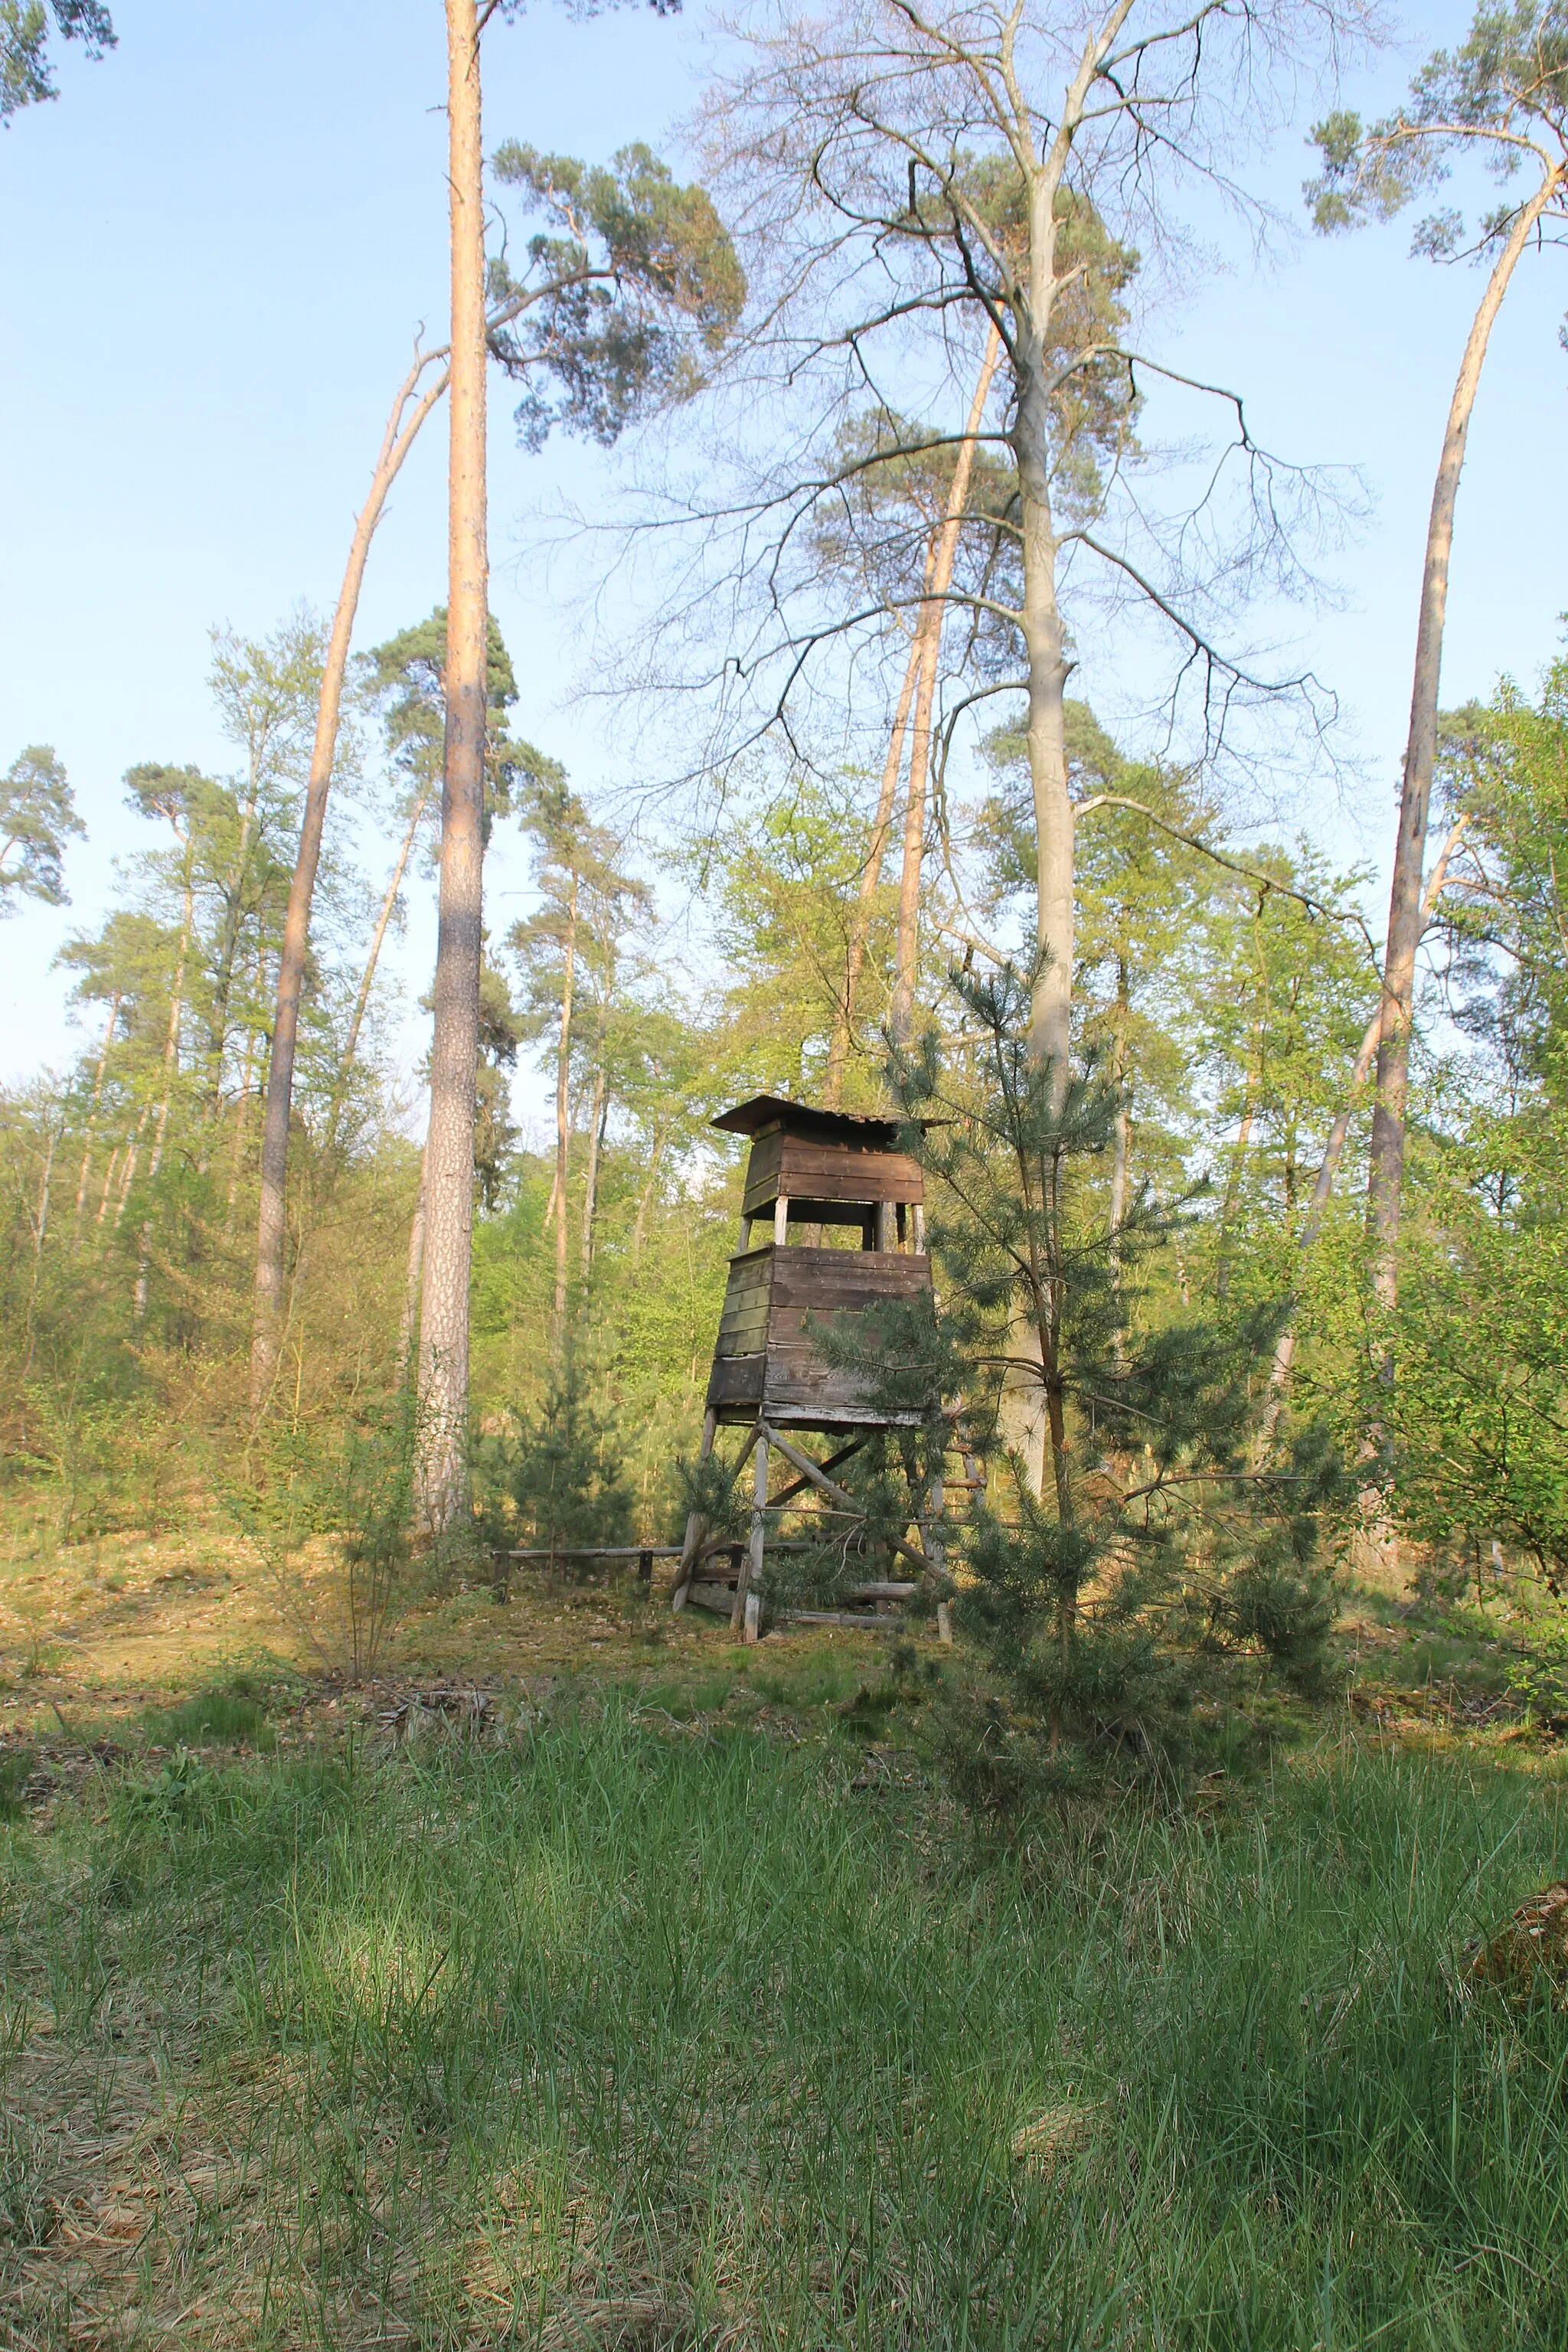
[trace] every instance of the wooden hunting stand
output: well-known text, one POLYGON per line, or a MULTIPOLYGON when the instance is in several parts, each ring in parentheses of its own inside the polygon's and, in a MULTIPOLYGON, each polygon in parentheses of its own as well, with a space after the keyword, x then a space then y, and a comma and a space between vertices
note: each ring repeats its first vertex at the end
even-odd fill
MULTIPOLYGON (((891 1120, 853 1117, 762 1096, 727 1110, 711 1122, 715 1129, 752 1138, 742 1209, 740 1249, 731 1258, 710 1383, 700 1453, 707 1459, 723 1425, 745 1429, 735 1473, 755 1453, 751 1543, 728 1575, 698 1573, 733 1548, 728 1538, 710 1538, 699 1513, 689 1516, 672 1606, 679 1611, 689 1603, 729 1615, 732 1630, 758 1638, 768 1514, 810 1488, 840 1512, 857 1507, 829 1474, 882 1429, 919 1426, 921 1415, 880 1410, 870 1400, 866 1374, 828 1365, 814 1334, 823 1327, 842 1328, 871 1307, 930 1292, 932 1274, 924 1244, 924 1187, 920 1165, 897 1148, 897 1128, 891 1120), (859 1247, 828 1247, 790 1239, 791 1229, 858 1230, 859 1247), (791 1484, 769 1499, 769 1459, 774 1451, 795 1475, 791 1484), (819 1462, 801 1441, 811 1432, 838 1441, 819 1462)), ((893 1549, 920 1575, 946 1582, 940 1524, 943 1493, 939 1482, 918 1520, 921 1541, 894 1538, 893 1549)), ((854 1589, 847 1599, 873 1607, 910 1597, 918 1586, 883 1578, 854 1589)), ((816 1622, 841 1622, 847 1612, 800 1611, 786 1613, 816 1622)))

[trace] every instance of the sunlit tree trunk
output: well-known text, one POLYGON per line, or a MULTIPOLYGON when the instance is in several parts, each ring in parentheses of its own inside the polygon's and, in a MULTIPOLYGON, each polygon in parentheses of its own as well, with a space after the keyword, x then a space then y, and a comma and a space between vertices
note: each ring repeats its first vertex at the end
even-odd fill
POLYGON ((95 1228, 102 1226, 113 1188, 114 1178, 120 1164, 121 1155, 120 1147, 115 1147, 111 1151, 106 1170, 100 1204, 95 1219, 95 1228))
MULTIPOLYGON (((1054 298, 1055 197, 1060 170, 1035 174, 1029 188, 1030 249, 1026 299, 1014 306, 1014 403, 1011 433, 1020 500, 1023 604, 1020 619, 1027 680, 1026 736, 1037 859, 1037 943, 1040 960, 1031 1006, 1029 1051, 1048 1070, 1052 1102, 1060 1108, 1068 1085, 1074 945, 1075 815, 1068 791, 1065 737, 1066 638, 1057 590, 1058 545, 1050 494, 1050 434, 1046 336, 1054 298)), ((1009 1368, 1001 1400, 1002 1432, 1037 1497, 1046 1494, 1047 1454, 1059 1512, 1065 1519, 1069 1506, 1059 1398, 1052 1393, 1052 1370, 1038 1316, 1032 1331, 1026 1318, 1015 1326, 1016 1353, 1035 1358, 1038 1371, 1009 1368)), ((1065 163, 1066 121, 1057 146, 1065 163)))
POLYGON ((916 694, 898 918, 894 986, 890 1017, 892 1035, 906 1045, 911 1029, 919 957, 919 918, 932 713, 945 611, 968 495, 974 450, 1001 347, 994 324, 990 331, 963 438, 958 451, 943 522, 938 534, 930 574, 928 599, 921 611, 918 690, 916 694))
POLYGON ((421 1502, 426 1523, 436 1531, 450 1527, 464 1499, 482 900, 483 794, 487 686, 486 331, 480 63, 475 0, 447 0, 451 281, 448 604, 442 839, 419 1346, 422 1429, 421 1502))
POLYGON ((287 1160, 300 997, 307 957, 311 904, 318 870, 340 721, 342 698, 355 614, 371 541, 381 517, 386 496, 424 420, 447 385, 445 371, 420 394, 418 383, 433 356, 416 360, 401 387, 390 415, 367 498, 357 519, 324 662, 300 845, 286 910, 271 1044, 262 1141, 250 1388, 251 1411, 259 1411, 275 1376, 284 1304, 287 1160))
POLYGON ((1027 658, 1027 738, 1037 857, 1037 941, 1042 961, 1033 998, 1030 1045, 1037 1059, 1050 1066, 1058 1105, 1065 1097, 1069 1065, 1074 940, 1074 817, 1068 793, 1065 741, 1066 667, 1063 625, 1056 588, 1057 548, 1046 456, 1047 438, 1045 391, 1036 366, 1021 373, 1016 436, 1023 517, 1024 579, 1023 629, 1027 658))
POLYGON ((144 1103, 122 1165, 112 1227, 117 1232, 121 1223, 139 1165, 142 1143, 153 1105, 149 1101, 144 1103))
POLYGON ((1436 744, 1441 658, 1455 511, 1469 425, 1491 330, 1515 267, 1564 179, 1562 165, 1547 171, 1533 196, 1522 207, 1489 278, 1468 335, 1451 402, 1431 506, 1420 602, 1411 707, 1394 868, 1377 1055, 1376 1090, 1369 1161, 1368 1201, 1373 1246, 1373 1286, 1380 1304, 1390 1312, 1397 1300, 1396 1250, 1401 1208, 1415 954, 1422 929, 1421 899, 1429 804, 1436 744))

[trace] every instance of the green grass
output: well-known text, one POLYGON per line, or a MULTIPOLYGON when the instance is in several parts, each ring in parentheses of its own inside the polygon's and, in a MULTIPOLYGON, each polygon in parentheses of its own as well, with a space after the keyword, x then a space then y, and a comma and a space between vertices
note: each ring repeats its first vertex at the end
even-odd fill
POLYGON ((274 1738, 261 1704, 255 1697, 220 1689, 194 1696, 166 1709, 149 1711, 142 1719, 150 1742, 165 1746, 247 1745, 258 1748, 270 1748, 274 1738))
POLYGON ((36 1763, 33 1750, 24 1748, 14 1748, 0 1754, 0 1822, 16 1822, 23 1817, 22 1788, 36 1763))
POLYGON ((613 1696, 605 1707, 487 1750, 452 1745, 385 1762, 250 1760, 143 1781, 43 1840, 7 1832, 3 1948, 16 2017, 47 2003, 54 2031, 35 2043, 17 2021, 0 2065, 0 2104, 19 2118, 9 2209, 37 2215, 53 2170, 75 2197, 73 2241, 18 2252, 25 2344, 119 2340, 133 2306, 139 2340, 202 2344, 833 2347, 1568 2347, 1568 2016, 1465 1994, 1456 1955, 1568 1862, 1563 1784, 1468 1763, 1325 1750, 1208 1820, 1136 1806, 1047 1823, 1009 1852, 981 1846, 925 1792, 852 1790, 858 1758, 841 1741, 787 1748, 745 1729, 651 1722, 613 1696), (120 2218, 90 2279, 80 2250, 97 2165, 120 2218), (155 2148, 164 2192, 142 2237, 130 2179, 155 2148), (128 2089, 143 2062, 152 2132, 128 2089))

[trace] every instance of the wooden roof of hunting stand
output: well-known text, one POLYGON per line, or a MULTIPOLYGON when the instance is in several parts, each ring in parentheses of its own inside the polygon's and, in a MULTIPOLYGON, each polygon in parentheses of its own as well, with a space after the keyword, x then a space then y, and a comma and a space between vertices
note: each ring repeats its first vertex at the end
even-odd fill
MULTIPOLYGON (((863 1514, 831 1474, 879 1430, 915 1423, 921 1417, 877 1404, 866 1372, 829 1366, 816 1340, 822 1327, 844 1327, 887 1301, 930 1293, 932 1269, 924 1244, 924 1186, 920 1164, 899 1148, 899 1127, 891 1119, 851 1117, 763 1095, 734 1107, 711 1121, 716 1129, 752 1139, 742 1198, 740 1248, 731 1260, 708 1394, 700 1454, 708 1457, 723 1423, 746 1430, 731 1476, 753 1455, 753 1501, 750 1543, 742 1557, 694 1510, 689 1515, 673 1601, 729 1614, 731 1629, 754 1641, 760 1631, 769 1512, 777 1513, 811 1488, 819 1512, 826 1503, 847 1554, 865 1539, 863 1514), (769 1456, 775 1452, 793 1480, 769 1498, 769 1456), (859 1245, 819 1246, 824 1228, 857 1231, 859 1245), (810 1431, 830 1438, 825 1456, 814 1456, 804 1441, 810 1431), (708 1566, 729 1549, 733 1564, 726 1577, 708 1566)), ((905 1534, 892 1538, 883 1570, 847 1593, 850 1612, 786 1609, 781 1614, 819 1622, 854 1622, 867 1603, 876 1612, 915 1592, 910 1571, 949 1591, 942 1539, 943 1486, 940 1474, 921 1499, 912 1493, 905 1534)), ((969 1486, 975 1483, 969 1450, 956 1434, 969 1486)), ((945 1603, 937 1619, 946 1639, 945 1603)))

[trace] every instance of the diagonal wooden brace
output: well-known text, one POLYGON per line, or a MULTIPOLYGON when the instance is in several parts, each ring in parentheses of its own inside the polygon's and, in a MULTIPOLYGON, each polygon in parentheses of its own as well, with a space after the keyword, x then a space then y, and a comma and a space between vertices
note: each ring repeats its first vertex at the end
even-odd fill
MULTIPOLYGON (((830 1478, 804 1453, 769 1425, 759 1423, 759 1433, 767 1445, 775 1449, 811 1484, 837 1503, 859 1515, 860 1507, 850 1494, 830 1478)), ((911 1562, 922 1574, 930 1575, 945 1589, 954 1589, 953 1578, 917 1546, 900 1537, 891 1538, 892 1548, 911 1562)))

